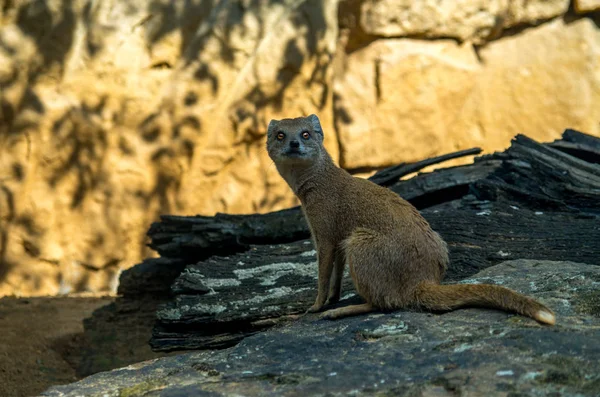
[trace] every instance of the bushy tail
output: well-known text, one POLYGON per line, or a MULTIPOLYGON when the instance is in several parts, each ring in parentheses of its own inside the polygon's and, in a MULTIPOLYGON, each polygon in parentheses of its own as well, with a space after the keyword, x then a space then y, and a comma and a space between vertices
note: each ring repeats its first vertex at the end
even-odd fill
POLYGON ((555 315, 549 308, 534 300, 504 287, 493 285, 475 284, 442 285, 426 282, 422 282, 416 287, 415 296, 418 305, 426 309, 445 311, 467 306, 476 306, 500 309, 530 317, 541 323, 555 325, 555 315))

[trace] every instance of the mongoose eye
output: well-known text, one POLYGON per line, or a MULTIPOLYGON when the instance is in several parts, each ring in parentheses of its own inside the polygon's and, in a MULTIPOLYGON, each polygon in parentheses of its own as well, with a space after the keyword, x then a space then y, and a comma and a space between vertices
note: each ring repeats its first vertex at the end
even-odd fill
POLYGON ((281 131, 279 131, 276 136, 277 140, 281 141, 282 140, 285 138, 285 133, 281 131))
POLYGON ((302 138, 305 139, 309 139, 310 137, 310 133, 307 131, 303 131, 302 134, 302 138))

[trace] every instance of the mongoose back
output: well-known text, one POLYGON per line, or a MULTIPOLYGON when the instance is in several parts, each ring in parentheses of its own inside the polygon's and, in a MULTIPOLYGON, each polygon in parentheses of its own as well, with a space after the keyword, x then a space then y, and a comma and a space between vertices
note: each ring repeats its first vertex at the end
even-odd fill
POLYGON ((367 303, 329 310, 322 314, 322 318, 336 318, 379 310, 393 310, 403 308, 416 308, 445 311, 467 306, 495 308, 531 317, 541 323, 555 324, 555 315, 551 310, 537 301, 501 286, 480 284, 440 285, 449 261, 447 246, 438 233, 434 231, 416 208, 393 192, 367 180, 355 177, 335 165, 323 145, 323 132, 317 115, 291 119, 273 120, 269 123, 267 137, 267 150, 278 171, 300 200, 317 250, 318 266, 318 292, 316 300, 308 312, 321 311, 325 305, 339 301, 344 267, 347 261, 356 290, 367 303))

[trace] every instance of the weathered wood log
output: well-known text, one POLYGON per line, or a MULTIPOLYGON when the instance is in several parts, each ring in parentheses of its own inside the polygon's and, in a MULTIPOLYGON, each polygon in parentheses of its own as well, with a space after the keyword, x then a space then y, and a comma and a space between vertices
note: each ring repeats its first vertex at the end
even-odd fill
POLYGON ((563 152, 567 153, 591 163, 600 164, 600 148, 595 148, 591 147, 578 143, 574 143, 566 141, 557 141, 549 144, 550 147, 557 149, 563 152))
POLYGON ((596 137, 571 129, 566 129, 563 133, 561 140, 558 140, 554 142, 565 141, 582 145, 589 149, 589 148, 600 149, 600 140, 596 137))
POLYGON ((388 186, 398 181, 402 177, 422 169, 428 166, 438 164, 445 161, 471 155, 475 155, 481 153, 481 148, 472 148, 430 158, 428 159, 413 163, 404 163, 394 166, 386 168, 375 173, 375 174, 368 178, 369 180, 382 186, 388 186))
POLYGON ((472 164, 437 170, 431 173, 420 174, 410 179, 397 182, 388 187, 393 191, 421 210, 443 203, 458 199, 468 194, 471 185, 475 182, 484 179, 494 172, 502 163, 500 160, 489 159, 472 164))
POLYGON ((265 214, 237 215, 219 214, 213 217, 203 216, 186 217, 182 216, 161 216, 161 222, 153 223, 148 233, 152 241, 149 246, 155 250, 162 256, 184 258, 189 261, 202 259, 214 255, 246 250, 250 244, 264 244, 294 241, 308 237, 309 233, 307 224, 299 207, 265 214))
POLYGON ((160 295, 171 295, 171 282, 176 279, 189 263, 181 258, 158 257, 160 258, 147 258, 141 263, 126 270, 120 276, 117 293, 122 296, 151 295, 155 296, 160 295))
POLYGON ((481 199, 495 200, 502 196, 509 201, 513 200, 533 208, 551 208, 564 211, 589 211, 597 213, 600 199, 600 164, 590 163, 549 146, 540 144, 522 135, 518 135, 509 149, 504 153, 505 159, 500 167, 489 177, 476 182, 473 186, 477 196, 481 199))

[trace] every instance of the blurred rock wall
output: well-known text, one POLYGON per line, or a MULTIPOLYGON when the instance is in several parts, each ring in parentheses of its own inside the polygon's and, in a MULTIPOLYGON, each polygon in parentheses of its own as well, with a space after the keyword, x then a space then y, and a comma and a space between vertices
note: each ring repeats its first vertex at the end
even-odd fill
POLYGON ((556 139, 567 126, 600 135, 600 1, 528 0, 321 1, 307 0, 190 0, 182 1, 0 0, 0 294, 52 294, 85 291, 99 292, 114 290, 119 272, 151 254, 145 246, 145 231, 159 214, 198 214, 267 212, 297 203, 266 155, 264 135, 269 119, 317 113, 325 127, 326 145, 340 165, 348 169, 375 168, 478 145, 489 151, 505 148, 517 132, 542 140, 556 139))

